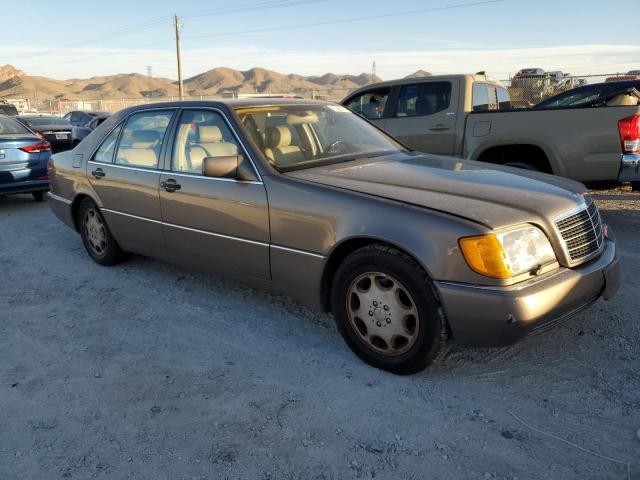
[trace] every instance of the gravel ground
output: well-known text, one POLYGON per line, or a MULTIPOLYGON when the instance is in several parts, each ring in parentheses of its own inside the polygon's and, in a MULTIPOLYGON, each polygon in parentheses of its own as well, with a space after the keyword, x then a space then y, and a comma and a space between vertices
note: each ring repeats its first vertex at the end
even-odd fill
POLYGON ((103 268, 89 261, 78 236, 27 195, 0 199, 0 474, 0 479, 119 478, 146 479, 332 479, 355 478, 406 479, 640 479, 640 279, 640 194, 618 189, 596 193, 605 218, 617 233, 623 270, 623 287, 613 302, 597 302, 585 313, 548 333, 502 349, 464 349, 451 346, 440 365, 413 377, 399 377, 368 367, 346 349, 329 316, 306 309, 284 298, 138 256, 115 268, 103 268))

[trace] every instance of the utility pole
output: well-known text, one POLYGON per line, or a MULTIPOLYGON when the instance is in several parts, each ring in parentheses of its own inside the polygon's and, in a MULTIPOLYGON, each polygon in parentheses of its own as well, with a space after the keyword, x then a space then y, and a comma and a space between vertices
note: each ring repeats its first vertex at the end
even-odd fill
POLYGON ((377 62, 373 61, 372 68, 372 78, 375 78, 377 72, 375 71, 377 70, 376 67, 376 63, 377 62))
POLYGON ((184 99, 183 83, 182 78, 181 58, 180 53, 180 27, 182 26, 179 22, 177 14, 174 17, 175 34, 176 46, 177 64, 178 76, 179 92, 179 96, 180 100, 184 99))
POLYGON ((147 68, 148 82, 148 89, 151 94, 152 88, 152 66, 148 65, 145 67, 147 68))

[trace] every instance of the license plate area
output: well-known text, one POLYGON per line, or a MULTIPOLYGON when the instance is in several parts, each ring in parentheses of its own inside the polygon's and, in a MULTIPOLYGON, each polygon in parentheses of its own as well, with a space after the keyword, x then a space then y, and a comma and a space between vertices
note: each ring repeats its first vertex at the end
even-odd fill
POLYGON ((68 137, 66 133, 56 133, 55 136, 56 139, 59 140, 66 140, 68 137))

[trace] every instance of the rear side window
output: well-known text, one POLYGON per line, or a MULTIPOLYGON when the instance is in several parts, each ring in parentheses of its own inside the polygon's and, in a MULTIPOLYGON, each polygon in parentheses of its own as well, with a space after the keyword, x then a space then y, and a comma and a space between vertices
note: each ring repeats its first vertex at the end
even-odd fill
POLYGON ((112 131, 104 140, 96 152, 94 156, 93 160, 97 162, 108 163, 112 163, 118 137, 122 126, 120 125, 112 131))
POLYGON ((18 115, 18 113, 17 109, 14 105, 4 104, 0 104, 0 114, 8 115, 13 116, 18 115))
POLYGON ((27 128, 17 121, 7 117, 0 116, 0 135, 5 135, 26 134, 30 133, 27 128))
POLYGON ((495 86, 480 82, 473 83, 473 111, 477 111, 498 110, 498 104, 497 87, 495 86))
POLYGON ((402 86, 399 93, 395 117, 427 116, 434 114, 444 110, 448 108, 450 104, 452 87, 450 82, 429 82, 419 84, 402 86))
POLYGON ((499 110, 507 110, 512 108, 510 97, 508 92, 506 88, 500 87, 496 87, 497 93, 498 106, 499 110))
POLYGON ((123 130, 116 154, 115 163, 125 166, 141 167, 154 169, 158 167, 159 157, 164 137, 174 111, 150 111, 137 113, 130 116, 123 130))
POLYGON ((353 111, 353 112, 363 116, 368 119, 373 120, 382 118, 389 94, 389 88, 383 88, 369 91, 355 97, 348 102, 347 101, 346 107, 353 111))

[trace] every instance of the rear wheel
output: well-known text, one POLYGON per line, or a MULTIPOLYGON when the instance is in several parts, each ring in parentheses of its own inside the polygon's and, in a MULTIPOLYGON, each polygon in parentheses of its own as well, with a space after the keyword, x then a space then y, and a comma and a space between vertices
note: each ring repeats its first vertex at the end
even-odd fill
POLYGON ((337 271, 332 288, 332 307, 338 329, 351 349, 363 360, 373 366, 399 374, 410 374, 422 370, 434 361, 446 341, 446 324, 442 308, 434 293, 432 284, 426 273, 412 258, 396 249, 382 245, 372 245, 353 252, 344 261, 337 271))
POLYGON ((78 210, 78 216, 77 223, 79 227, 84 246, 91 258, 97 263, 104 266, 108 266, 113 265, 122 261, 124 257, 124 253, 120 248, 111 233, 105 220, 96 204, 88 198, 83 200, 78 210))
POLYGON ((631 182, 632 191, 635 192, 640 192, 640 182, 631 182))
POLYGON ((32 192, 32 195, 35 201, 38 202, 42 202, 44 198, 44 191, 35 191, 37 192, 32 192))

